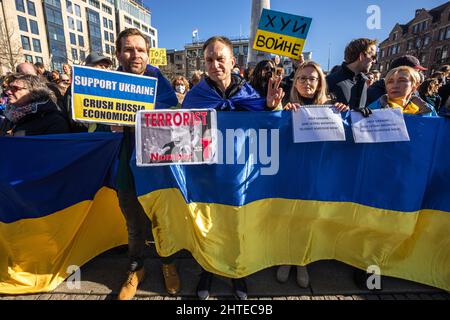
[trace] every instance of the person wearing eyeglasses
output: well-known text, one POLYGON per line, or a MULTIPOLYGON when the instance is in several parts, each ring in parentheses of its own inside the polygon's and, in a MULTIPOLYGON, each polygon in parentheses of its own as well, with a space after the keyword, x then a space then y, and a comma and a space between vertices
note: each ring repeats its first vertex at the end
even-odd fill
POLYGON ((8 75, 7 84, 3 90, 7 97, 7 104, 4 113, 5 117, 12 123, 11 135, 16 136, 47 135, 47 134, 68 133, 69 129, 68 124, 56 105, 54 101, 56 101, 54 95, 48 88, 45 82, 41 80, 39 76, 33 75, 16 74, 8 75))
POLYGON ((70 76, 64 73, 60 75, 60 78, 57 83, 58 88, 62 96, 64 96, 66 92, 70 85, 70 76))
POLYGON ((376 61, 377 53, 376 40, 361 38, 352 41, 346 46, 345 50, 344 61, 340 67, 334 72, 329 74, 326 79, 330 91, 336 98, 337 102, 347 105, 353 110, 359 111, 366 117, 371 114, 370 109, 366 107, 367 93, 368 86, 366 82, 367 78, 365 75, 376 61))

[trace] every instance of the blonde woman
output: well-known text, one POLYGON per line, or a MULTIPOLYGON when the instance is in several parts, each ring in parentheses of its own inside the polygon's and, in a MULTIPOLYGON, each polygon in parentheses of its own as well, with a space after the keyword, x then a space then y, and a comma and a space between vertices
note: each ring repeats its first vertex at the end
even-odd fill
POLYGON ((401 108, 403 114, 411 114, 423 116, 437 116, 436 112, 433 107, 422 100, 415 93, 421 83, 421 79, 419 73, 409 66, 401 66, 391 70, 386 76, 385 79, 386 90, 387 94, 383 95, 376 101, 369 105, 369 109, 394 108, 401 108))
MULTIPOLYGON (((327 85, 324 74, 319 64, 311 61, 299 65, 293 79, 293 85, 290 94, 290 102, 283 108, 287 110, 296 110, 302 106, 311 105, 325 105, 332 104, 340 112, 347 111, 349 107, 341 103, 335 103, 330 97, 327 92, 327 85)), ((306 289, 309 285, 309 275, 306 266, 297 266, 297 284, 301 287, 306 289)), ((282 283, 286 282, 288 280, 290 271, 292 266, 287 265, 278 267, 276 276, 277 280, 282 283)))
POLYGON ((190 88, 189 83, 185 77, 181 76, 176 76, 173 80, 172 82, 172 86, 176 93, 177 98, 180 105, 181 105, 187 92, 190 88))
POLYGON ((308 61, 308 62, 301 64, 298 68, 294 76, 293 85, 290 94, 290 102, 285 105, 284 109, 289 110, 289 109, 296 110, 301 106, 310 105, 318 105, 333 104, 339 112, 347 111, 349 107, 341 103, 335 103, 328 94, 327 84, 325 78, 325 76, 320 65, 313 61, 308 61))

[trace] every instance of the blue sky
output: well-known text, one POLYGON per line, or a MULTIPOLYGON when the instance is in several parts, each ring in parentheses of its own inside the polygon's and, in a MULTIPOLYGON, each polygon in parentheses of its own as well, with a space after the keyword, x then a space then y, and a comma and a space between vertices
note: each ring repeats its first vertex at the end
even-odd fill
MULTIPOLYGON (((311 0, 307 1, 297 0, 271 0, 271 9, 309 17, 313 19, 304 50, 313 52, 313 59, 327 69, 329 48, 331 45, 331 66, 342 62, 345 45, 352 39, 362 37, 375 38, 381 42, 385 39, 397 22, 406 23, 414 17, 415 9, 421 8, 430 9, 445 3, 443 0, 385 0, 381 1, 351 0, 311 0), (376 5, 380 7, 381 13, 381 29, 369 30, 366 23, 369 16, 366 12, 369 5, 376 5)), ((143 0, 152 12, 152 25, 158 29, 159 35, 159 47, 171 49, 183 49, 184 45, 192 41, 192 30, 198 28, 200 40, 214 35, 239 36, 241 31, 244 36, 249 36, 251 5, 252 0, 143 0)))

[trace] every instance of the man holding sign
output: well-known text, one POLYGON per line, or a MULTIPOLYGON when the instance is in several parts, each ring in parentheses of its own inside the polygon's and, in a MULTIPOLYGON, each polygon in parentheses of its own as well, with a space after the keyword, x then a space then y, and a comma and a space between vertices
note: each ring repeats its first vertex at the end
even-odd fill
MULTIPOLYGON (((120 159, 116 182, 118 191, 119 204, 126 220, 128 232, 128 245, 130 262, 127 279, 122 286, 118 298, 120 300, 128 300, 133 298, 136 292, 138 284, 144 280, 144 253, 146 233, 146 227, 148 223, 148 218, 137 198, 132 174, 129 164, 134 147, 135 136, 134 129, 126 126, 123 131, 124 135, 120 153, 120 159)), ((157 78, 158 80, 157 87, 156 108, 168 108, 177 105, 177 99, 175 93, 167 79, 162 75, 158 69, 148 64, 149 43, 145 36, 137 28, 123 30, 119 35, 116 42, 116 56, 120 65, 118 71, 157 78)), ((166 288, 170 294, 176 294, 180 287, 180 281, 174 264, 166 257, 163 261, 163 272, 165 280, 166 288)))

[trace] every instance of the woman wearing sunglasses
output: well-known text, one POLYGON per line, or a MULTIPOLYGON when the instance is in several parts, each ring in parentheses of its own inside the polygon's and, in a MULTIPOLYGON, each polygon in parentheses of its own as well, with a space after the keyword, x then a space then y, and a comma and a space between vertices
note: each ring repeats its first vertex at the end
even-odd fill
POLYGON ((3 90, 7 97, 7 103, 4 114, 6 118, 12 123, 11 135, 16 136, 20 136, 41 135, 63 133, 69 133, 68 125, 65 119, 58 109, 54 101, 55 99, 54 94, 49 90, 47 86, 39 77, 34 75, 12 74, 7 78, 7 85, 3 90))

